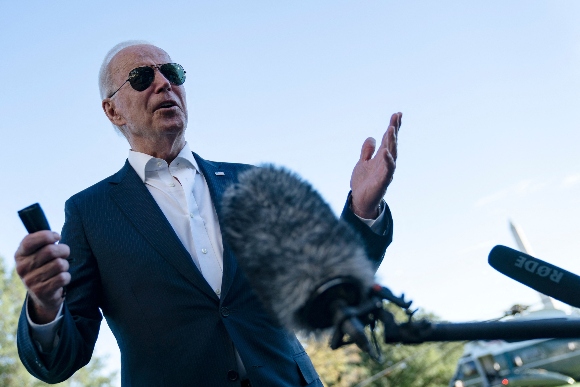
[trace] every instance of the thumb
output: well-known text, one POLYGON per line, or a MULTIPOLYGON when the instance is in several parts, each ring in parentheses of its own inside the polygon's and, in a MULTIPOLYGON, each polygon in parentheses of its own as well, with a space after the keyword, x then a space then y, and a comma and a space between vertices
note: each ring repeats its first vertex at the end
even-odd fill
POLYGON ((371 158, 374 153, 376 145, 376 141, 374 138, 370 137, 364 141, 364 142, 361 149, 360 161, 367 161, 371 159, 371 158))

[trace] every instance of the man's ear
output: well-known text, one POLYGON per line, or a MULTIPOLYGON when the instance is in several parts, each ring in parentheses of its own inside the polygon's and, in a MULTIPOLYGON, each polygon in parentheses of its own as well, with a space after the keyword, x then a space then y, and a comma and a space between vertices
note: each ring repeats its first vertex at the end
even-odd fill
POLYGON ((114 101, 111 100, 111 98, 105 98, 102 102, 102 108, 106 115, 112 123, 114 125, 118 127, 122 126, 126 123, 124 118, 120 115, 117 109, 116 109, 114 101))

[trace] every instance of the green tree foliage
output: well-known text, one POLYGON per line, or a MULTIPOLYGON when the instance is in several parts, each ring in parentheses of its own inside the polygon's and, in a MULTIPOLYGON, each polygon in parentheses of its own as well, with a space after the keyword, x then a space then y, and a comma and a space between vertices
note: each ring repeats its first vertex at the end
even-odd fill
MULTIPOLYGON (((30 375, 19 360, 16 344, 16 333, 18 320, 25 295, 25 289, 16 272, 7 273, 2 257, 0 257, 0 381, 1 387, 32 387, 49 386, 30 375)), ((61 387, 109 387, 114 385, 113 381, 116 375, 112 373, 107 375, 103 375, 104 360, 94 355, 89 364, 74 374, 68 381, 55 385, 61 387)))
POLYGON ((349 387, 370 376, 372 372, 362 365, 362 360, 361 352, 357 347, 352 345, 343 347, 333 351, 329 347, 329 339, 328 335, 322 335, 318 337, 311 335, 306 340, 302 340, 305 344, 306 350, 310 357, 324 385, 328 387, 349 387))
MULTIPOLYGON (((358 386, 381 387, 447 387, 453 375, 457 362, 463 351, 463 343, 429 343, 418 345, 387 345, 382 342, 382 325, 376 331, 384 361, 380 363, 375 362, 367 354, 363 353, 354 345, 347 346, 334 351, 330 350, 328 343, 328 336, 310 337, 305 341, 306 348, 324 384, 328 387, 358 386)), ((387 309, 394 314, 397 321, 404 321, 406 317, 403 311, 391 305, 386 305, 387 309)), ((429 314, 423 314, 414 318, 425 318, 433 321, 437 320, 436 316, 429 314)))

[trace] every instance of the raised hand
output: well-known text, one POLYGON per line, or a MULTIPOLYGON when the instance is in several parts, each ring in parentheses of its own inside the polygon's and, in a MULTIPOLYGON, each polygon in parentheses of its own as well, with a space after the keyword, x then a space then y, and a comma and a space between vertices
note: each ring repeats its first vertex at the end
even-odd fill
POLYGON ((383 136, 381 143, 374 156, 376 144, 375 139, 370 137, 365 140, 362 146, 360 158, 355 166, 352 174, 350 183, 352 192, 351 201, 351 207, 354 213, 362 218, 369 219, 374 219, 378 216, 379 205, 390 183, 391 183, 396 166, 397 152, 397 143, 398 133, 401 125, 402 113, 398 112, 391 116, 389 127, 383 136))

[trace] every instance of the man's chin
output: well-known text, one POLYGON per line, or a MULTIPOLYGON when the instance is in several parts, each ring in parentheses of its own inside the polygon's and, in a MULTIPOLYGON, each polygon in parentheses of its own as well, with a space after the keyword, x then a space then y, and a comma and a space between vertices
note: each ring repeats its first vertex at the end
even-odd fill
POLYGON ((170 120, 168 119, 163 120, 156 125, 159 131, 159 132, 169 134, 175 133, 179 133, 185 131, 187 125, 187 121, 182 119, 175 118, 170 120))

